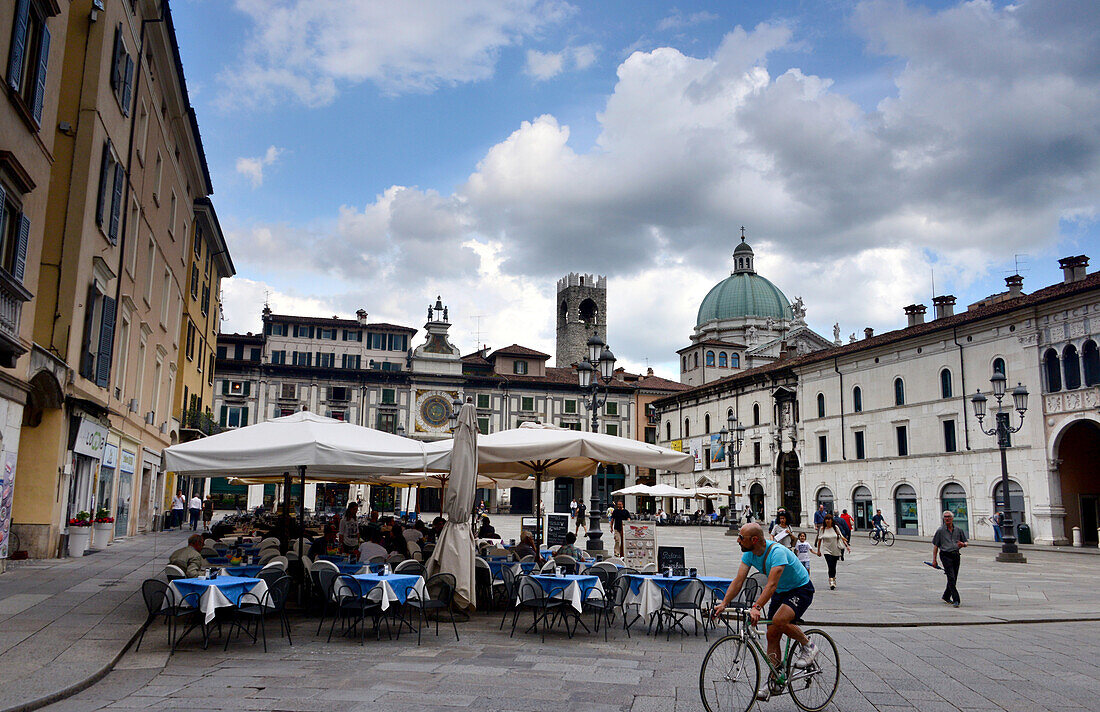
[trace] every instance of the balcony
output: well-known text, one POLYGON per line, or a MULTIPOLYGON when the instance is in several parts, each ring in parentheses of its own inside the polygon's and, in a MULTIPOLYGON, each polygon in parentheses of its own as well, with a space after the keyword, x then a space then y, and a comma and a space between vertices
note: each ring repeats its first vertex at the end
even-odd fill
POLYGON ((193 436, 190 438, 185 438, 185 441, 199 437, 214 435, 225 431, 225 429, 214 420, 211 414, 197 410, 189 410, 183 412, 180 420, 181 424, 181 429, 185 431, 193 431, 193 436))
POLYGON ((14 367, 18 358, 27 351, 19 336, 22 305, 33 297, 28 290, 4 269, 0 268, 0 366, 8 368, 14 367))

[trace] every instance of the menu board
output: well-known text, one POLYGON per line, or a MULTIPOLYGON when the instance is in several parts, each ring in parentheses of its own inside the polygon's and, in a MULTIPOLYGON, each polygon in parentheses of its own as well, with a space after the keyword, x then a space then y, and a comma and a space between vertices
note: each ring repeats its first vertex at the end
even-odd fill
POLYGON ((627 520, 624 524, 624 561, 627 567, 640 570, 649 563, 656 563, 656 523, 637 523, 627 520))
POLYGON ((569 515, 562 513, 550 513, 546 515, 547 523, 545 537, 545 542, 547 546, 559 546, 564 544, 569 525, 569 515))
POLYGON ((684 547, 677 547, 663 546, 658 548, 657 555, 657 563, 659 571, 664 571, 671 567, 675 572, 686 568, 685 559, 685 551, 684 547))

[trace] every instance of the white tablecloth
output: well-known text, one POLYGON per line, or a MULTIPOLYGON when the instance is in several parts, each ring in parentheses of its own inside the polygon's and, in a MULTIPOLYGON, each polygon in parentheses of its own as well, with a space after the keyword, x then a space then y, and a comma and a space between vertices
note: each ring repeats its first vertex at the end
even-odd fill
MULTIPOLYGON (((565 584, 563 589, 554 591, 550 598, 569 601, 570 605, 578 612, 582 612, 584 600, 588 597, 602 598, 605 594, 598 577, 593 585, 587 587, 579 585, 576 580, 562 578, 561 583, 565 584)), ((517 595, 517 605, 523 600, 517 595)), ((548 593, 544 585, 543 590, 548 593)))
MULTIPOLYGON (((238 602, 229 600, 217 586, 209 585, 199 599, 199 609, 203 612, 205 623, 209 624, 215 617, 216 609, 224 607, 235 607, 238 602)), ((172 606, 183 599, 184 595, 175 586, 174 581, 169 584, 168 593, 165 600, 165 607, 172 606)), ((257 601, 262 601, 268 589, 266 582, 261 579, 246 592, 255 596, 257 601)), ((247 602, 256 603, 250 595, 247 602)))
MULTIPOLYGON (((366 599, 374 601, 380 601, 382 610, 387 610, 392 602, 396 602, 400 604, 404 603, 405 598, 397 593, 390 581, 384 579, 379 581, 366 592, 366 599)), ((412 584, 412 590, 422 602, 430 599, 423 576, 417 576, 416 582, 412 584)), ((334 599, 338 600, 340 596, 351 594, 347 585, 341 582, 334 587, 334 599)), ((362 588, 368 589, 366 582, 360 581, 362 588)), ((343 580, 337 579, 338 583, 343 580)))

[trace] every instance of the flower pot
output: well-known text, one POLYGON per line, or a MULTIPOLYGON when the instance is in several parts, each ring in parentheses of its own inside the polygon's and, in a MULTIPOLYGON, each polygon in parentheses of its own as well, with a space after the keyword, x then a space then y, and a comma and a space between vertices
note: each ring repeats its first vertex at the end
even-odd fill
POLYGON ((69 526, 68 552, 70 557, 82 557, 89 546, 91 535, 91 527, 87 527, 69 526))
POLYGON ((113 523, 94 523, 92 527, 93 531, 92 542, 92 547, 98 549, 104 549, 109 545, 113 528, 113 523))

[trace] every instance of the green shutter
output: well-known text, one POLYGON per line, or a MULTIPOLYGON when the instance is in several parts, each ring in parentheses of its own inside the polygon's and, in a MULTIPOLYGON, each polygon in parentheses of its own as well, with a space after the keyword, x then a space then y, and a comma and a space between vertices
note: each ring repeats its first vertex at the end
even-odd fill
POLYGON ((223 427, 225 427, 227 423, 227 418, 228 406, 222 405, 220 409, 220 415, 219 424, 223 427))
POLYGON ((248 412, 250 408, 246 407, 241 408, 240 422, 240 426, 243 427, 247 426, 249 424, 248 419, 248 412))
POLYGON ((250 381, 245 381, 243 385, 243 395, 246 396, 246 397, 250 395, 250 381))
POLYGON ((222 395, 229 395, 229 387, 230 387, 228 379, 223 379, 222 384, 222 395))

